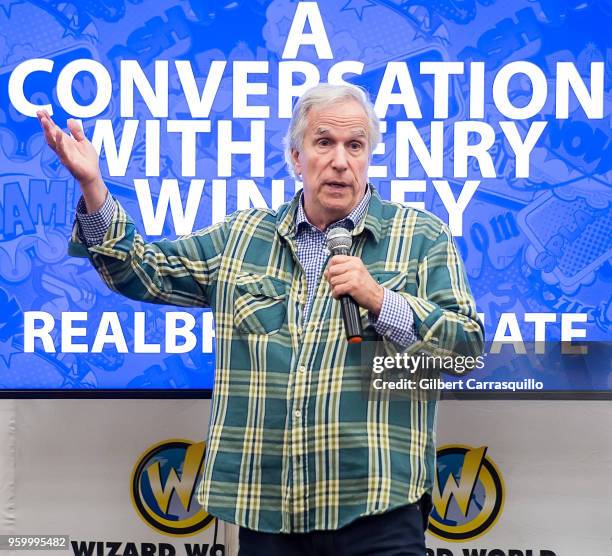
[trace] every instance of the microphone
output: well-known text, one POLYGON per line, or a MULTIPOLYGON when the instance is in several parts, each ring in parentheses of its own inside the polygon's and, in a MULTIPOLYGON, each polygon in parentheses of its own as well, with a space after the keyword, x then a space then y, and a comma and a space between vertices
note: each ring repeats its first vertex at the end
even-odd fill
MULTIPOLYGON (((361 343, 363 334, 362 325, 358 305, 350 295, 343 295, 339 298, 341 305, 342 316, 348 343, 361 343)), ((352 237, 350 232, 346 229, 342 227, 337 227, 330 230, 327 235, 327 246, 332 255, 348 255, 352 242, 352 237)))

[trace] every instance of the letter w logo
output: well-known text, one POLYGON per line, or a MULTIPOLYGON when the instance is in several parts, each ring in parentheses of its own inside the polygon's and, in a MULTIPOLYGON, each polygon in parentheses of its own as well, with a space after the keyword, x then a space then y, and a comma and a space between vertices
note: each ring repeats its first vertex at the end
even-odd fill
POLYGON ((167 515, 173 493, 175 490, 183 506, 188 513, 190 506, 197 485, 196 481, 203 462, 205 447, 205 442, 200 442, 193 444, 187 448, 180 479, 176 471, 173 467, 169 473, 164 485, 162 486, 160 461, 156 461, 146 469, 151 489, 160 509, 167 515))
POLYGON ((446 519, 447 514, 451 498, 454 498, 461 512, 467 517, 471 498, 475 489, 487 448, 481 447, 466 452, 460 474, 458 483, 452 473, 450 473, 444 486, 441 494, 440 491, 440 482, 439 471, 437 474, 437 479, 434 490, 433 502, 437 513, 442 519, 446 519))

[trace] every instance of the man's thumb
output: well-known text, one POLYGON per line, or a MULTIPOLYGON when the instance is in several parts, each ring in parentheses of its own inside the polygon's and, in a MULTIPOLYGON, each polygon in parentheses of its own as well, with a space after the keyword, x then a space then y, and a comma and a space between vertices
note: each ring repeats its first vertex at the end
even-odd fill
POLYGON ((83 129, 81 120, 70 118, 72 119, 68 119, 67 124, 74 139, 79 142, 86 139, 83 129))

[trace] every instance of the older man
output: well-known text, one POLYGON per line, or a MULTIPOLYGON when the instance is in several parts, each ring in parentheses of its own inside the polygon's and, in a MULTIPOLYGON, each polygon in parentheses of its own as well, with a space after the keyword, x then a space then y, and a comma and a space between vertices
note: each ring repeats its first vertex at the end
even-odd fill
POLYGON ((216 374, 204 475, 199 490, 199 501, 211 514, 240 526, 240 554, 425 554, 424 532, 435 471, 434 427, 436 403, 428 399, 394 400, 383 394, 362 393, 359 346, 346 342, 338 296, 349 294, 360 307, 365 339, 378 340, 388 352, 417 349, 435 340, 437 346, 461 345, 475 355, 482 349, 482 330, 459 257, 446 225, 429 213, 383 201, 367 180, 369 158, 379 139, 378 121, 363 91, 349 86, 320 85, 305 93, 296 106, 286 141, 286 158, 293 173, 303 181, 303 191, 277 210, 251 209, 231 214, 225 221, 178 240, 146 243, 120 204, 109 195, 98 171, 97 155, 74 121, 69 124, 73 138, 64 134, 45 113, 38 114, 48 142, 81 184, 82 193, 69 252, 88 257, 110 288, 134 299, 173 305, 211 307, 215 313, 217 351, 216 374), (326 232, 341 225, 352 234, 351 255, 328 257, 326 232))

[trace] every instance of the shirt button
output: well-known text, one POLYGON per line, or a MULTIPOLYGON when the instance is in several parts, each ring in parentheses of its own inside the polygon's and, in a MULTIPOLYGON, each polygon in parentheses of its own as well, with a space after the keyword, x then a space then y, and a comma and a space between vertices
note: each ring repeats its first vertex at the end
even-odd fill
POLYGON ((300 418, 301 416, 301 412, 300 410, 296 410, 294 411, 294 415, 296 418, 300 418))
POLYGON ((300 373, 305 373, 306 371, 306 367, 304 366, 300 366, 298 369, 300 373))
POLYGON ((298 327, 297 330, 298 335, 302 335, 303 331, 302 327, 298 327))

